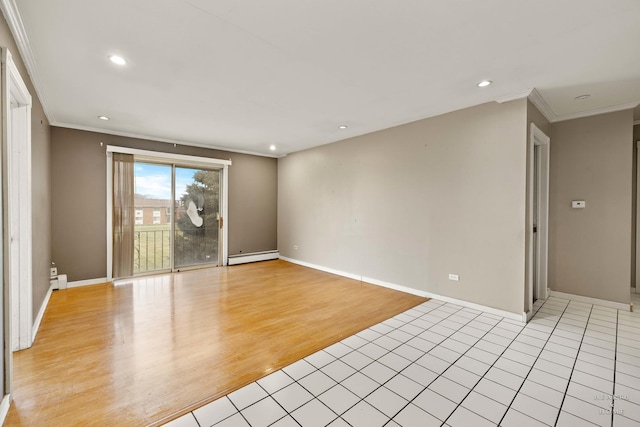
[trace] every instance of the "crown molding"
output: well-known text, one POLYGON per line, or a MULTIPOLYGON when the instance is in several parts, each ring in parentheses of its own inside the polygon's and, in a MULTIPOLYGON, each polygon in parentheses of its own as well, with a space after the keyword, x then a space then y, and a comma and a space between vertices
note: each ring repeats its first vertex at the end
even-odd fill
POLYGON ((56 120, 49 108, 43 82, 38 70, 24 25, 15 2, 15 0, 0 0, 0 7, 9 27, 18 48, 19 53, 25 65, 26 69, 44 112, 50 123, 56 120))
POLYGON ((635 108, 640 104, 637 102, 622 104, 599 108, 597 109, 557 116, 552 122, 557 122, 592 116, 597 115, 611 113, 635 108))
POLYGON ((584 111, 561 115, 556 115, 537 90, 533 89, 529 95, 528 98, 538 109, 550 123, 558 122, 580 118, 626 110, 629 109, 633 109, 640 105, 640 102, 635 102, 610 106, 584 111))
POLYGON ((218 146, 201 143, 190 142, 186 141, 134 133, 92 127, 66 123, 56 122, 51 124, 51 126, 85 131, 109 135, 140 139, 151 141, 189 146, 214 150, 224 151, 234 153, 251 155, 272 158, 277 158, 284 157, 288 154, 277 154, 263 153, 254 151, 234 149, 229 147, 218 146))
POLYGON ((501 104, 507 102, 520 99, 527 98, 535 89, 530 88, 523 91, 508 95, 501 97, 495 99, 496 102, 501 104))
POLYGON ((542 97, 538 91, 534 87, 528 96, 528 98, 537 108, 549 122, 553 122, 557 120, 557 116, 542 97))

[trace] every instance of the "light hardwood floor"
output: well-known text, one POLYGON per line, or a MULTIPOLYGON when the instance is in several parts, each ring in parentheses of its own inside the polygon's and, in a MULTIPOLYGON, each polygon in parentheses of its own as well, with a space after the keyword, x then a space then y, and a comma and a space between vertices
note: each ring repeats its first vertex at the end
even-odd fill
POLYGON ((105 284, 53 292, 34 346, 14 354, 14 397, 5 426, 33 426, 112 425, 124 426, 159 425, 200 406, 357 332, 425 301, 418 297, 277 260, 273 261, 142 278, 114 285, 105 284))

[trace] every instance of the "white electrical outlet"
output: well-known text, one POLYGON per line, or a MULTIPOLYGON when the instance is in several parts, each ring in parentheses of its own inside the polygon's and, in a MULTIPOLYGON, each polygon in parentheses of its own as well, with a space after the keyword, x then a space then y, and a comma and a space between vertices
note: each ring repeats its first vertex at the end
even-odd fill
POLYGON ((299 248, 299 246, 297 245, 293 245, 293 249, 296 250, 300 249, 299 248))
POLYGON ((586 201, 582 201, 577 200, 573 201, 572 202, 572 208, 577 209, 582 209, 586 208, 586 201))
POLYGON ((459 281, 459 275, 455 274, 449 274, 448 277, 449 275, 449 280, 455 281, 459 281))

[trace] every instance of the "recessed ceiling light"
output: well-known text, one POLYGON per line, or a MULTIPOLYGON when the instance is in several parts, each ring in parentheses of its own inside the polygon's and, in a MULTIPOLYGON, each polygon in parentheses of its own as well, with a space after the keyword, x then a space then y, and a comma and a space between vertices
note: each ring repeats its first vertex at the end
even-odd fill
POLYGON ((126 65, 126 61, 123 57, 116 55, 113 55, 109 56, 110 61, 118 65, 126 65))
POLYGON ((492 84, 492 81, 488 80, 483 80, 476 85, 481 88, 486 87, 492 84))
POLYGON ((346 125, 342 125, 338 126, 338 128, 344 130, 342 129, 347 129, 348 126, 346 125))
POLYGON ((271 144, 269 148, 271 151, 275 151, 276 150, 276 146, 272 144, 272 146, 271 144))
POLYGON ((592 96, 589 94, 585 94, 578 96, 573 99, 577 100, 585 100, 590 98, 592 96))
POLYGON ((99 119, 106 121, 110 120, 110 118, 106 116, 98 116, 99 119))

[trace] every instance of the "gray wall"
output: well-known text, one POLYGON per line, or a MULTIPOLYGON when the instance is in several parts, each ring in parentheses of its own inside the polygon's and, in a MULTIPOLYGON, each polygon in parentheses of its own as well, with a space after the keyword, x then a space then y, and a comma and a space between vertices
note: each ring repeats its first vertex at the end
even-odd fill
POLYGON ((32 84, 12 35, 3 16, 0 16, 0 46, 7 47, 11 53, 14 61, 32 97, 32 187, 33 219, 32 223, 33 237, 33 264, 32 268, 33 284, 33 316, 35 320, 50 286, 49 279, 50 274, 49 270, 51 259, 51 219, 50 178, 50 127, 37 94, 32 84))
POLYGON ((613 113, 555 123, 551 127, 549 281, 550 288, 558 291, 625 303, 630 301, 629 287, 631 278, 632 178, 632 125, 633 119, 632 110, 613 113), (586 209, 571 209, 571 200, 586 200, 586 209))
POLYGON ((56 127, 51 127, 52 221, 52 255, 61 273, 66 273, 70 281, 101 278, 106 276, 106 145, 113 145, 147 150, 233 160, 229 170, 229 255, 277 249, 277 181, 278 175, 276 159, 180 145, 174 148, 173 144, 56 127))
POLYGON ((490 103, 292 154, 278 160, 278 247, 282 255, 319 265, 428 292, 460 299, 520 314, 524 310, 526 142, 527 100, 518 100, 503 104, 490 103), (460 274, 460 282, 448 281, 448 273, 460 274))

